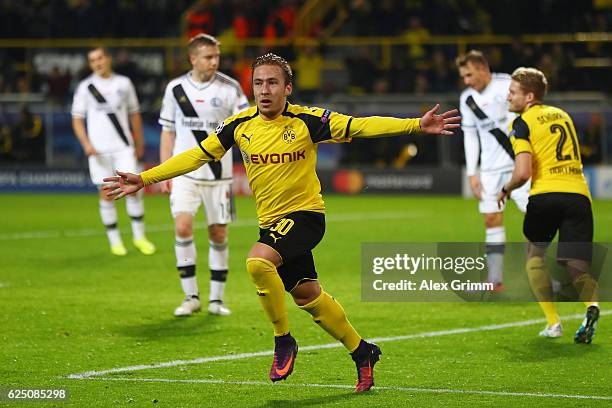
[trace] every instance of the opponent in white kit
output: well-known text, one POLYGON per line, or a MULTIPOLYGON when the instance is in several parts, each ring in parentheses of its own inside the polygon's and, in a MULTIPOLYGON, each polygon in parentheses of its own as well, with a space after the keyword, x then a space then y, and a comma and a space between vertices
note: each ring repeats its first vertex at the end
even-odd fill
MULTIPOLYGON (((208 226, 209 246, 208 261, 211 275, 208 312, 217 315, 230 315, 230 310, 222 303, 228 268, 227 224, 233 220, 233 208, 231 188, 232 176, 232 153, 230 149, 219 162, 211 162, 190 173, 164 182, 161 191, 170 192, 170 206, 175 222, 176 233, 175 254, 185 300, 174 312, 175 316, 187 316, 201 309, 196 273, 196 249, 193 239, 193 222, 200 205, 204 204, 208 226)), ((219 42, 210 35, 201 34, 189 40, 188 49, 189 57, 193 70, 171 81, 166 88, 159 120, 162 127, 160 147, 160 161, 164 162, 172 156, 197 146, 228 117, 248 107, 249 103, 237 81, 218 71, 220 56, 219 42)))
MULTIPOLYGON (((129 78, 112 72, 112 59, 108 51, 100 46, 89 51, 87 55, 89 65, 93 73, 79 83, 74 96, 72 111, 72 124, 75 134, 88 158, 91 181, 100 188, 103 183, 103 178, 112 176, 117 169, 132 169, 139 171, 137 163, 144 153, 143 130, 138 101, 134 87, 129 78)), ((143 253, 149 255, 155 253, 155 246, 145 237, 143 196, 141 192, 126 201, 127 212, 131 219, 134 245, 143 253)), ((105 226, 112 253, 120 256, 128 254, 117 227, 117 213, 114 201, 100 193, 99 208, 102 221, 105 226)))
MULTIPOLYGON (((507 98, 511 78, 508 74, 491 73, 487 60, 481 52, 473 50, 457 58, 456 63, 461 77, 467 87, 462 93, 460 99, 460 106, 466 163, 466 169, 471 189, 475 197, 480 200, 479 209, 484 216, 486 231, 488 281, 495 284, 496 291, 503 291, 503 261, 506 237, 503 222, 503 212, 505 205, 498 209, 496 197, 502 186, 510 180, 514 166, 514 154, 508 135, 508 127, 516 115, 509 112, 507 98), (480 172, 477 171, 480 159, 480 172)), ((526 211, 530 182, 513 192, 512 198, 522 213, 526 211)))

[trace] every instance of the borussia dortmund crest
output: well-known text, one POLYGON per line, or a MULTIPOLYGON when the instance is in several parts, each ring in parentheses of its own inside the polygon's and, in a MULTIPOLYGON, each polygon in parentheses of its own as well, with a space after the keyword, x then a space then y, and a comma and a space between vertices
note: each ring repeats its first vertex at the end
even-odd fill
POLYGON ((296 135, 294 131, 291 126, 287 126, 284 131, 282 135, 283 141, 288 144, 289 144, 293 143, 296 139, 296 135))

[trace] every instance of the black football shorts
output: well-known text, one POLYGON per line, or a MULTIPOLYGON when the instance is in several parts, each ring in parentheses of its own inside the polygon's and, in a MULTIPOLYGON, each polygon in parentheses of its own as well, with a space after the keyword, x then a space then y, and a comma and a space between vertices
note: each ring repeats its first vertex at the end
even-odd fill
POLYGON ((593 225, 593 215, 590 201, 585 195, 574 193, 561 193, 553 192, 530 196, 524 221, 523 232, 529 241, 543 248, 547 247, 552 241, 557 233, 559 233, 557 257, 559 260, 576 259, 591 261, 592 255, 593 225))
POLYGON ((301 281, 318 279, 311 250, 322 240, 325 230, 325 217, 323 213, 308 211, 298 211, 289 214, 277 221, 269 229, 260 229, 260 237, 258 241, 272 247, 281 255, 283 263, 277 270, 284 284, 285 290, 289 292, 297 286, 301 281))

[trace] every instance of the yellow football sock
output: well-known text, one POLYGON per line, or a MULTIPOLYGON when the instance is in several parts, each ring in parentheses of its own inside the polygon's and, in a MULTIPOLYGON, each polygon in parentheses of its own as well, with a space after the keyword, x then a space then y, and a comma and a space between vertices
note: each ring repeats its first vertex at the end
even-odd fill
POLYGON ((583 273, 575 280, 574 280, 573 284, 578 294, 580 300, 588 307, 592 305, 598 305, 598 284, 589 273, 583 273))
POLYGON ((553 298, 552 284, 551 283, 550 276, 546 268, 543 258, 539 257, 532 257, 527 262, 526 266, 528 277, 532 290, 539 302, 539 304, 545 315, 547 320, 547 324, 551 326, 561 321, 557 312, 555 304, 551 301, 553 298))
POLYGON ((322 290, 320 294, 315 300, 305 305, 299 307, 312 315, 314 321, 318 324, 333 337, 343 343, 350 353, 356 350, 362 338, 357 333, 348 320, 344 310, 340 304, 329 294, 322 290))
POLYGON ((251 279, 255 284, 260 302, 268 318, 273 326, 275 336, 281 336, 289 333, 289 329, 288 318, 285 300, 284 286, 275 266, 272 262, 262 258, 248 258, 246 262, 246 267, 251 279))
POLYGON ((560 322, 560 318, 559 316, 554 302, 538 302, 545 315, 547 321, 547 325, 552 326, 560 322))

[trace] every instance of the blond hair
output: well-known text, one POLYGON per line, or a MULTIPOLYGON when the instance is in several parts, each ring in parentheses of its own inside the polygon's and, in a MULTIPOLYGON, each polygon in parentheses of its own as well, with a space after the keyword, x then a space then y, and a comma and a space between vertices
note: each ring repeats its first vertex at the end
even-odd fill
POLYGON ((187 46, 189 55, 193 54, 199 47, 204 46, 219 46, 220 42, 213 36, 208 34, 200 33, 190 39, 187 46))
POLYGON ((488 62, 484 55, 481 51, 475 50, 469 50, 466 54, 460 55, 456 58, 455 62, 457 67, 462 67, 466 66, 468 62, 475 64, 479 64, 489 68, 488 62))
POLYGON ((102 45, 96 45, 87 50, 87 55, 88 55, 93 52, 99 50, 106 56, 111 56, 111 54, 107 47, 102 45))
POLYGON ((252 64, 253 73, 256 67, 264 65, 274 65, 279 66, 282 70, 284 74, 285 78, 285 84, 289 84, 292 83, 292 79, 293 77, 291 68, 288 62, 284 58, 272 53, 268 53, 255 59, 255 60, 252 64))
POLYGON ((522 90, 526 93, 530 92, 534 94, 534 98, 538 101, 542 101, 547 91, 548 85, 545 75, 539 69, 528 67, 518 67, 512 74, 511 78, 519 84, 522 90))

